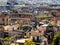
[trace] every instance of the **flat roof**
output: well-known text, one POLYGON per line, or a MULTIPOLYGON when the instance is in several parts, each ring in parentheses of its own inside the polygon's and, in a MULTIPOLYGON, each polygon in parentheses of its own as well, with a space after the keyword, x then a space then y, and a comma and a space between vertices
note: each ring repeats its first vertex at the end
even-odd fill
POLYGON ((52 17, 52 15, 48 15, 48 16, 45 14, 40 14, 34 17, 39 18, 43 18, 52 17))

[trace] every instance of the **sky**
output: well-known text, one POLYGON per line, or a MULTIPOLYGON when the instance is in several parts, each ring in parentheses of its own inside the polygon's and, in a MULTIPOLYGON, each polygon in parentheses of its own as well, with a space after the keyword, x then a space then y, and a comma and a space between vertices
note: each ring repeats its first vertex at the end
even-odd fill
MULTIPOLYGON (((6 2, 7 0, 0 0, 0 1, 6 2)), ((59 2, 60 0, 58 0, 59 2)), ((39 1, 37 0, 37 1, 39 1)), ((47 1, 48 1, 48 0, 47 1)), ((50 1, 50 0, 49 0, 50 1)), ((51 0, 52 1, 52 0, 51 0)), ((57 0, 56 0, 57 1, 57 0)))
POLYGON ((3 2, 7 2, 7 0, 0 0, 0 2, 3 1, 3 2))
MULTIPOLYGON (((35 1, 43 1, 47 2, 51 2, 53 1, 52 0, 32 0, 35 1)), ((0 2, 3 1, 3 2, 7 2, 9 0, 0 0, 0 2)), ((24 1, 33 1, 31 0, 23 0, 24 1)), ((60 0, 53 0, 54 1, 56 1, 60 2, 60 0)), ((21 1, 21 0, 17 0, 17 1, 21 1)))

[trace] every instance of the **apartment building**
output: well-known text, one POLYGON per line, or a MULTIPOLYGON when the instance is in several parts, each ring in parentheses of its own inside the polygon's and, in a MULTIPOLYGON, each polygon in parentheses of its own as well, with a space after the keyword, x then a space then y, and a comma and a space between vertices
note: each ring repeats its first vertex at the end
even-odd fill
POLYGON ((18 13, 20 14, 16 13, 14 13, 10 15, 11 24, 12 23, 16 23, 14 22, 21 23, 28 23, 32 20, 33 16, 33 14, 31 13, 18 13))
POLYGON ((6 14, 0 14, 0 25, 8 25, 9 23, 9 16, 6 14))

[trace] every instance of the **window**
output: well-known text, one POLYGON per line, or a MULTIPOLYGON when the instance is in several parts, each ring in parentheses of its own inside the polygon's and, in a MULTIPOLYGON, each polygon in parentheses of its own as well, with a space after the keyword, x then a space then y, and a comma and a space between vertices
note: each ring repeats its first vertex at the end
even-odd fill
POLYGON ((39 36, 37 36, 37 42, 39 42, 39 36))
POLYGON ((4 18, 1 20, 4 21, 4 18))
POLYGON ((35 37, 33 37, 33 42, 35 42, 35 37))
POLYGON ((8 19, 7 20, 8 22, 8 19))
POLYGON ((24 15, 21 15, 21 18, 24 18, 24 15))
POLYGON ((31 35, 31 33, 28 34, 31 35))
POLYGON ((25 35, 26 37, 26 32, 25 35))
POLYGON ((41 31, 38 32, 41 33, 41 31))
POLYGON ((21 17, 21 15, 18 16, 21 17))

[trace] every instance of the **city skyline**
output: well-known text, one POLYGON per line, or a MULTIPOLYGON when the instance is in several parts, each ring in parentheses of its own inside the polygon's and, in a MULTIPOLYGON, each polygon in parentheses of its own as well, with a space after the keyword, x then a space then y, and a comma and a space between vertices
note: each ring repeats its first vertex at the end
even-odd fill
MULTIPOLYGON (((60 0, 16 0, 15 1, 19 3, 19 1, 22 1, 26 3, 32 3, 30 4, 38 3, 42 3, 46 2, 44 3, 54 4, 52 3, 60 4, 60 0)), ((6 3, 11 0, 1 0, 0 1, 0 6, 4 6, 8 4, 6 3)), ((12 0, 13 2, 14 0, 12 0)))

